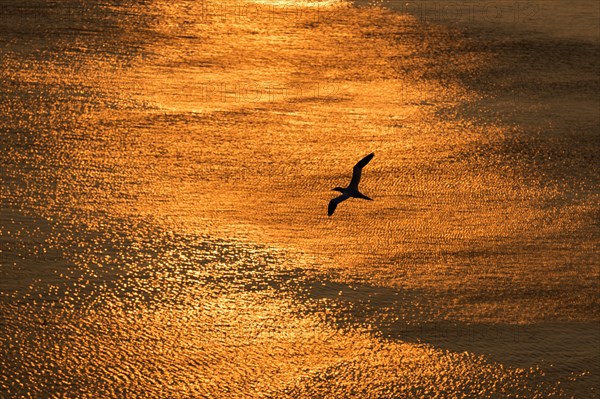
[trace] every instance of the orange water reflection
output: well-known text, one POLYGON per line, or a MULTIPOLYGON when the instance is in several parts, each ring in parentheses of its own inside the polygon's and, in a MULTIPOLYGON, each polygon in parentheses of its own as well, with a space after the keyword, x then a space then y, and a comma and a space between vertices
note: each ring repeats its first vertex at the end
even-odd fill
MULTIPOLYGON (((55 26, 54 20, 70 21, 39 35, 14 32, 2 58, 6 119, 0 126, 12 135, 5 136, 2 250, 6 265, 1 280, 2 340, 0 388, 12 396, 117 397, 499 397, 517 395, 536 397, 594 391, 599 359, 581 346, 593 340, 597 318, 598 232, 592 216, 598 213, 597 173, 585 168, 596 147, 593 114, 570 127, 541 117, 555 110, 541 101, 527 105, 514 96, 515 76, 499 45, 382 9, 353 7, 344 2, 311 2, 183 3, 156 1, 147 4, 97 7, 35 10, 45 17, 33 22, 55 26), (360 184, 375 202, 347 201, 331 219, 325 215, 332 188, 347 180, 357 158, 372 151, 376 153, 360 184), (487 83, 498 67, 508 76, 487 83), (76 16, 86 12, 95 16, 93 22, 76 16), (30 48, 48 48, 45 53, 26 52, 30 48), (509 111, 500 106, 504 100, 514 105, 509 111)), ((512 42, 504 46, 524 57, 531 56, 512 42)), ((577 76, 592 79, 592 69, 582 65, 577 76)))

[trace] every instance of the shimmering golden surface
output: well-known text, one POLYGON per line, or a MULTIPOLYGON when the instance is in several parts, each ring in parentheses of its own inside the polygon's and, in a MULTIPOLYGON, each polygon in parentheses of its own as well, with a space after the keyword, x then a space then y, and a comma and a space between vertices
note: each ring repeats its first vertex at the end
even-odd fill
MULTIPOLYGON (((391 10, 341 2, 169 2, 82 5, 73 1, 58 5, 40 0, 32 3, 9 2, 0 12, 0 81, 2 185, 0 297, 0 392, 2 397, 336 398, 473 397, 595 397, 599 382, 599 301, 598 80, 599 48, 593 25, 587 29, 545 31, 554 9, 547 6, 507 27, 483 21, 450 25, 391 10), (325 214, 332 187, 346 183, 353 163, 372 150, 377 154, 364 173, 361 189, 375 202, 345 201, 330 219, 325 214)), ((598 13, 595 2, 578 1, 575 10, 598 13)))

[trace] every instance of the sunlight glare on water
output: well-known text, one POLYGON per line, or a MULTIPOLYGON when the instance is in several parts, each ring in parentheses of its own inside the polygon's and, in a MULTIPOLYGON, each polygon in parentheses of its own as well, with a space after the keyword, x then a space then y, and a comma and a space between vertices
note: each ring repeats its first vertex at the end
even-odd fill
POLYGON ((598 392, 599 355, 588 349, 598 344, 598 162, 598 116, 587 92, 597 90, 598 45, 553 42, 553 60, 542 66, 532 60, 548 56, 544 38, 505 37, 469 35, 457 28, 422 22, 413 15, 340 1, 110 2, 57 4, 40 0, 27 5, 9 1, 2 11, 0 48, 2 179, 0 306, 0 397, 326 398, 474 397, 588 397, 598 392), (376 201, 347 200, 330 217, 325 213, 334 187, 348 183, 352 165, 371 151, 376 155, 363 172, 361 191, 376 201), (558 93, 574 107, 566 112, 553 99, 558 93))

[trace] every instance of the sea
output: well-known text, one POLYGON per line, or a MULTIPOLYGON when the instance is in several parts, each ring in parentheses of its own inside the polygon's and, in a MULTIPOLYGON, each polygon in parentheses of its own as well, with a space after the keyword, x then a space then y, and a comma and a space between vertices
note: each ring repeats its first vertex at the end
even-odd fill
POLYGON ((398 398, 598 398, 600 391, 600 5, 596 0, 324 1, 295 0, 2 0, 0 9, 0 398, 398 398), (354 164, 372 151, 376 155, 363 170, 360 190, 374 201, 348 199, 328 217, 327 203, 338 194, 330 189, 348 184, 354 164))

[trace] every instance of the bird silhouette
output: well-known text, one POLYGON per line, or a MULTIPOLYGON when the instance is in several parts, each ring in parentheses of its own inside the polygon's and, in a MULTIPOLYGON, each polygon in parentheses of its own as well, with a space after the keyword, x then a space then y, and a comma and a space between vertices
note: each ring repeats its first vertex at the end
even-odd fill
POLYGON ((339 203, 351 197, 363 199, 372 201, 372 199, 359 192, 358 187, 361 177, 363 167, 369 163, 374 156, 373 152, 362 159, 354 166, 352 178, 347 188, 336 187, 331 190, 334 191, 338 191, 343 194, 333 199, 329 202, 328 209, 328 216, 331 216, 339 203))

